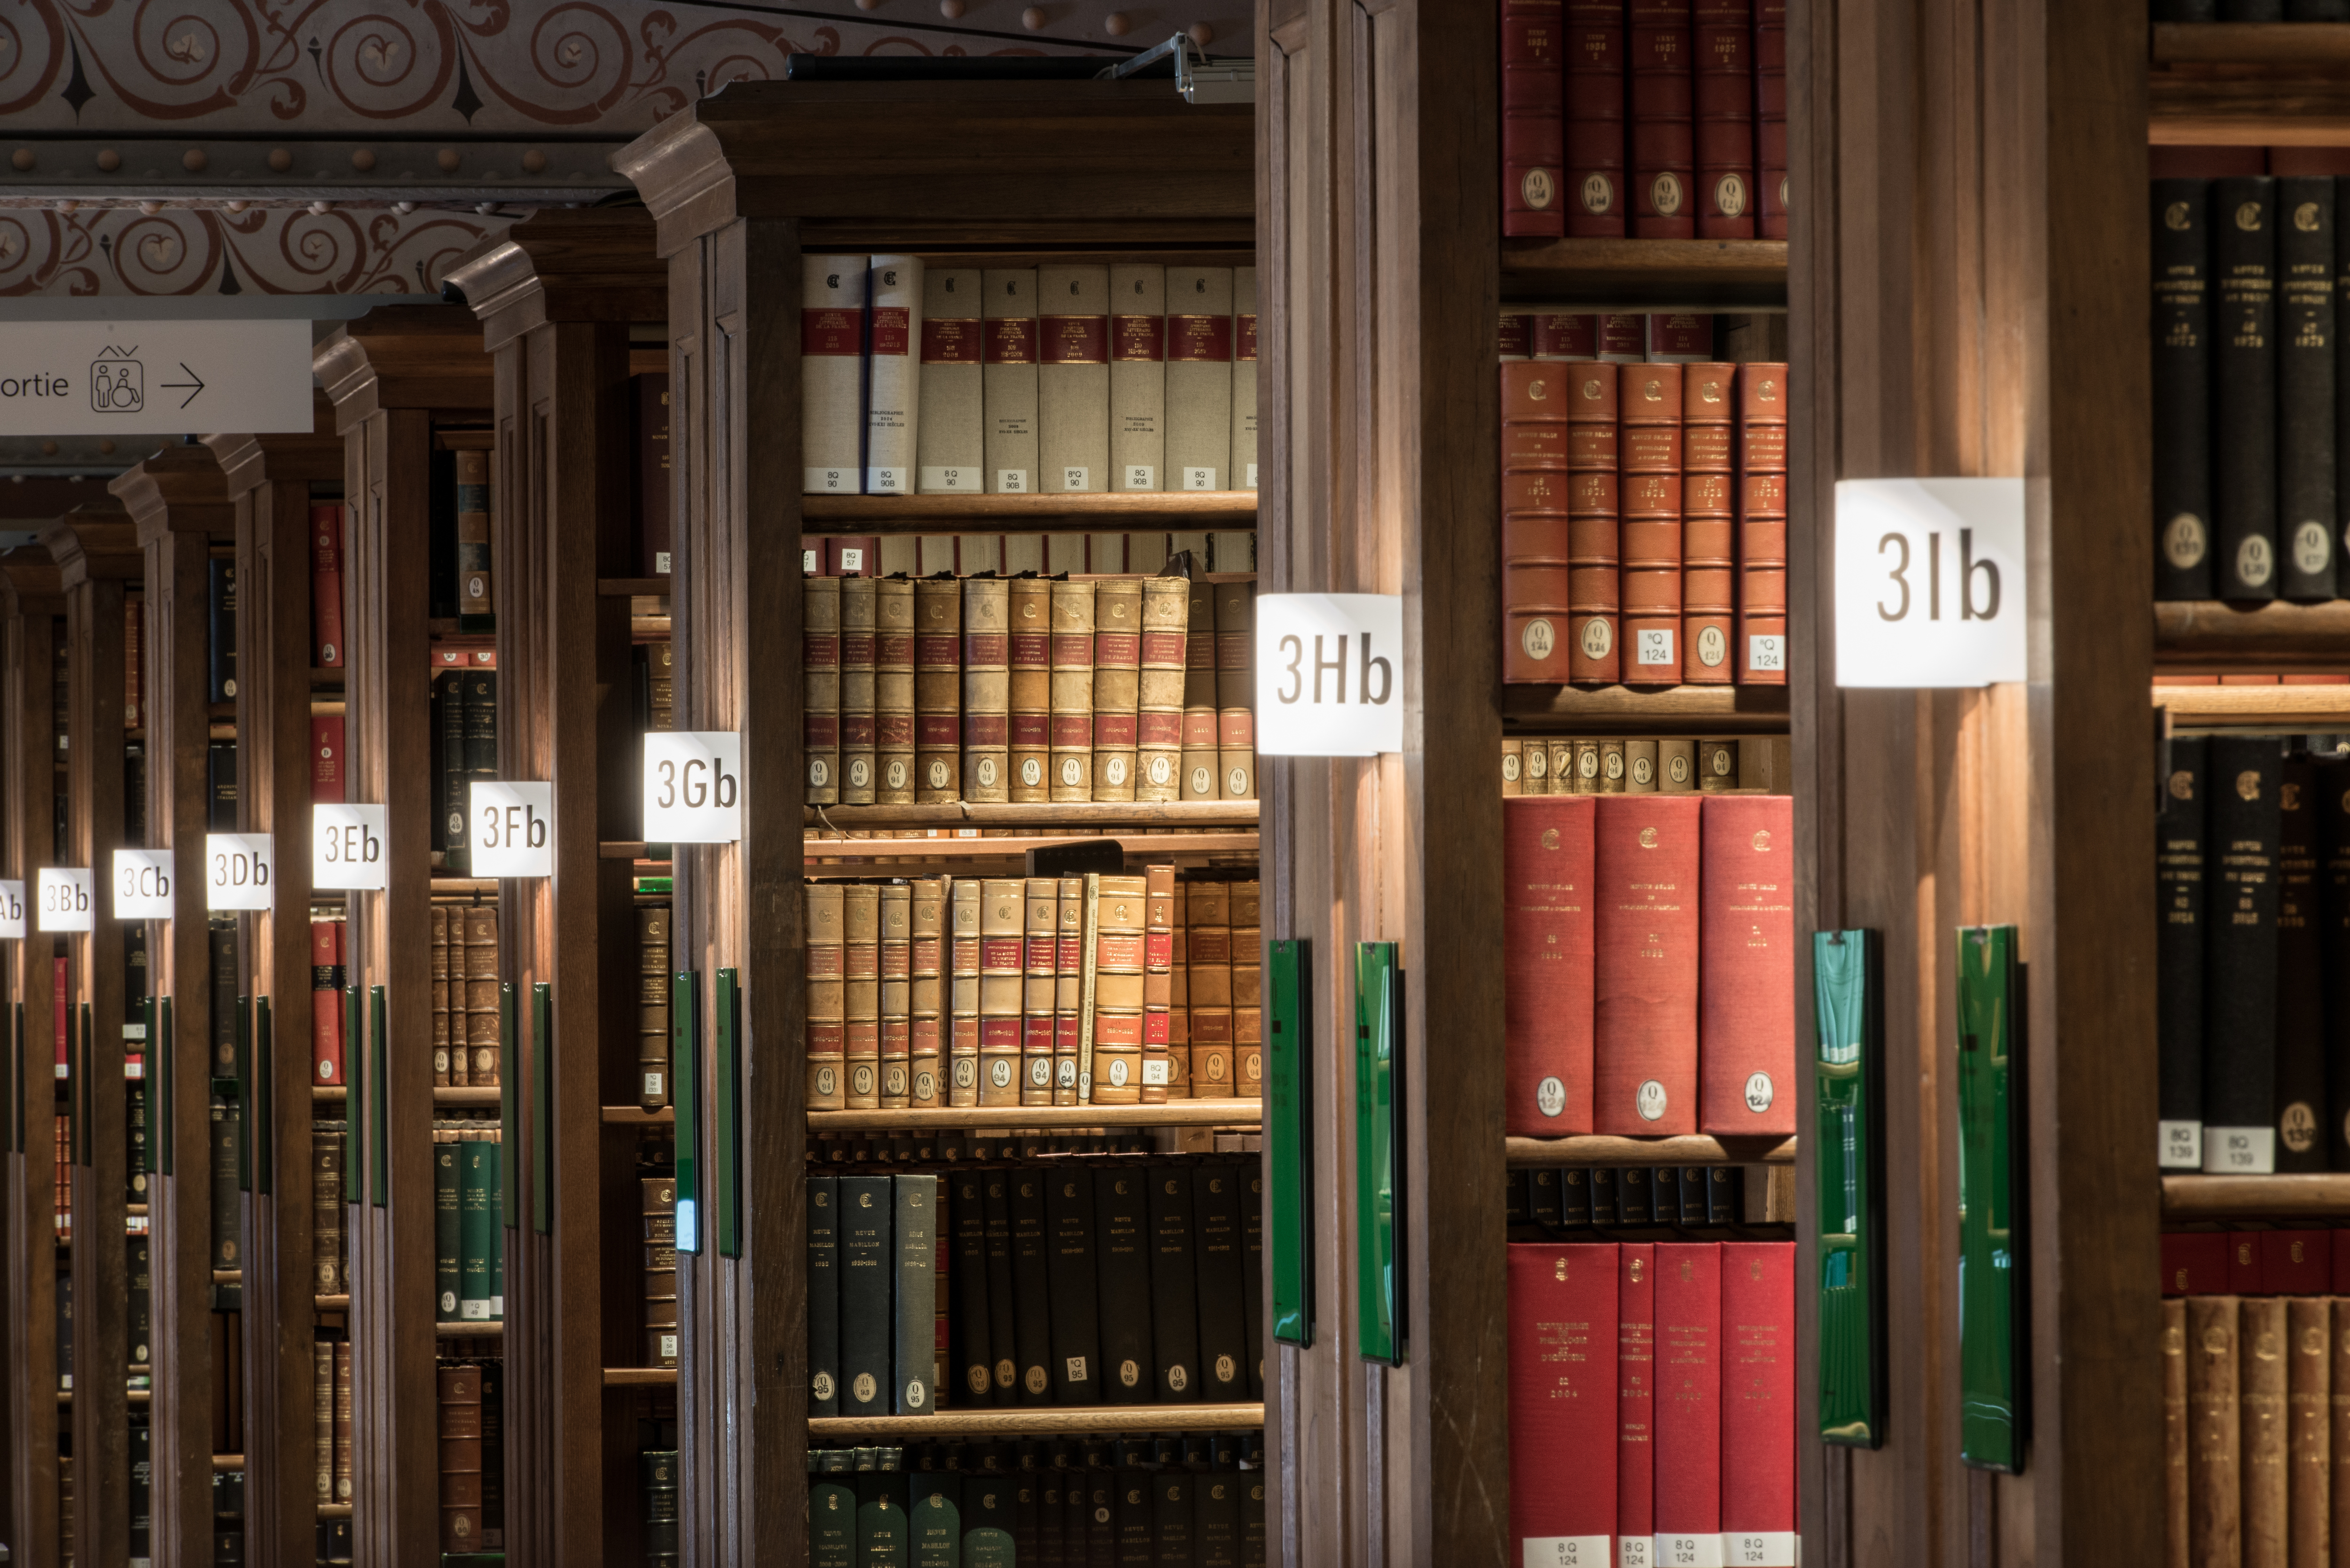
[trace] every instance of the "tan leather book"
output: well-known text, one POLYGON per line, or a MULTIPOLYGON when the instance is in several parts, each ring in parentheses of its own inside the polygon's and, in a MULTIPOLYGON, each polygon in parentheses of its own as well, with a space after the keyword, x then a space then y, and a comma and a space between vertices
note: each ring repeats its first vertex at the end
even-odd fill
POLYGON ((859 576, 839 578, 841 625, 839 638, 839 798, 843 804, 873 805, 877 794, 876 639, 879 582, 875 578, 859 576))
POLYGON ((1165 459, 1165 267, 1148 264, 1121 264, 1110 267, 1110 436, 1111 489, 1125 492, 1161 491, 1165 459))
POLYGON ((1662 738, 1658 741, 1659 793, 1686 793, 1697 788, 1696 741, 1690 739, 1662 738))
POLYGON ((1038 351, 1038 489, 1045 493, 1107 492, 1110 487, 1110 269, 1105 265, 1060 265, 1042 266, 1037 271, 1038 351))
POLYGON ((879 1014, 880 1109, 905 1109, 910 1106, 910 887, 901 882, 879 887, 879 1014))
POLYGON ((2163 1393, 2165 1422, 2165 1546, 2162 1568, 2193 1568, 2189 1547, 2189 1450, 2190 1447, 2187 1344, 2187 1303, 2183 1297, 2168 1297, 2162 1301, 2163 1393))
POLYGON ((880 888, 877 885, 858 882, 843 888, 844 1064, 847 1077, 844 1107, 847 1109, 879 1109, 880 1094, 879 981, 880 888))
POLYGON ((876 583, 875 680, 875 727, 876 804, 910 805, 915 801, 916 763, 915 584, 902 578, 884 578, 876 583))
POLYGON ((2325 1297, 2294 1297, 2287 1300, 2286 1349, 2288 1396, 2287 1438, 2288 1561, 2292 1568, 2332 1568, 2334 1554, 2332 1542, 2332 1303, 2325 1297))
POLYGON ((1051 585, 1040 577, 1020 577, 1009 583, 1008 697, 1008 798, 1014 803, 1042 803, 1050 799, 1048 780, 1051 760, 1051 585))
POLYGON ((442 1551, 448 1553, 472 1553, 482 1547, 484 1460, 483 1371, 479 1365, 442 1363, 436 1368, 440 1469, 440 1507, 442 1551))
POLYGON ((672 975, 671 961, 671 906, 663 903, 637 909, 639 991, 638 1001, 638 1080, 640 1108, 653 1112, 670 1105, 670 1072, 672 1054, 670 1002, 672 975))
POLYGON ((1083 990, 1085 964, 1085 880, 1081 877, 1063 877, 1056 880, 1056 915, 1053 1105, 1070 1106, 1080 1104, 1079 1092, 1083 990))
POLYGON ((942 1031, 947 887, 941 878, 917 878, 911 885, 910 924, 910 1077, 909 1108, 935 1108, 943 1103, 942 1031))
POLYGON ((452 1041, 453 1036, 450 999, 451 978, 448 908, 434 904, 429 910, 433 1080, 435 1086, 450 1085, 452 1041))
POLYGON ((335 1341, 321 1339, 314 1341, 313 1355, 314 1461, 316 1501, 322 1503, 335 1502, 335 1341))
MULTIPOLYGON (((2328 1299, 2332 1316, 2332 1380, 2330 1466, 2330 1539, 2337 1563, 2350 1554, 2350 1298, 2334 1297, 2328 1299)), ((2186 1351, 2190 1359, 2194 1352, 2190 1336, 2186 1351)), ((2194 1538, 2189 1531, 2189 1541, 2190 1547, 2194 1538)))
POLYGON ((961 796, 961 660, 962 584, 957 578, 925 578, 915 581, 915 694, 916 714, 915 800, 919 805, 953 802, 961 796))
POLYGON ((1101 1105, 1133 1105, 1140 1102, 1143 1032, 1144 952, 1147 888, 1145 877, 1103 875, 1088 879, 1096 899, 1088 1050, 1092 1064, 1091 1102, 1101 1105))
POLYGON ((1512 643, 1535 658, 1535 665, 1547 670, 1548 650, 1564 639, 1568 653, 1567 680, 1578 684, 1615 683, 1622 667, 1618 633, 1621 617, 1620 562, 1619 373, 1613 363, 1577 364, 1566 377, 1567 411, 1568 610, 1564 627, 1555 627, 1544 618, 1511 628, 1512 643))
POLYGON ((923 262, 911 254, 877 254, 871 257, 868 276, 868 366, 864 414, 864 493, 910 495, 916 492, 919 406, 919 365, 924 292, 923 262))
POLYGON ((1697 741, 1697 786, 1701 794, 1726 793, 1738 787, 1742 743, 1736 739, 1700 740, 1697 741))
POLYGON ((1527 737, 1523 743, 1521 769, 1521 794, 1545 795, 1552 793, 1549 765, 1549 746, 1547 741, 1540 737, 1527 737))
POLYGON ((477 1087, 500 1085, 501 1035, 499 913, 497 907, 475 905, 464 909, 463 925, 465 940, 465 1036, 469 1064, 465 1076, 457 1072, 458 1054, 452 1043, 452 1082, 477 1087))
POLYGON ((1257 269, 1251 265, 1233 269, 1232 415, 1231 446, 1231 483, 1227 488, 1251 490, 1258 489, 1257 470, 1257 269))
POLYGON ((1245 1098, 1262 1098, 1263 1078, 1262 991, 1262 935, 1260 925, 1261 882, 1253 879, 1232 883, 1230 905, 1234 1080, 1235 1093, 1245 1098))
POLYGON ((1184 883, 1187 967, 1186 987, 1191 1016, 1193 1097, 1231 1097, 1234 1093, 1231 897, 1230 882, 1192 879, 1184 883))
POLYGON ((1092 799, 1104 802, 1130 802, 1136 799, 1136 750, 1139 724, 1139 667, 1142 640, 1142 579, 1128 576, 1105 579, 1097 584, 1095 612, 1093 702, 1092 799))
POLYGON ((804 743, 806 754, 806 801, 812 805, 838 803, 840 588, 842 578, 827 576, 804 577, 804 743))
POLYGON ((1009 800, 1008 714, 1009 583, 999 577, 967 577, 962 579, 962 798, 977 803, 1002 803, 1009 800))
POLYGON ((985 431, 984 450, 987 492, 993 493, 1030 493, 1037 491, 1039 453, 1037 273, 1032 269, 986 269, 983 275, 983 407, 985 431))
POLYGON ((1032 877, 1024 882, 1023 981, 1020 1076, 1020 1105, 1048 1106, 1054 1104, 1055 1042, 1057 993, 1057 960, 1059 923, 1058 878, 1032 877))
POLYGON ((1058 803, 1091 802, 1093 794, 1096 584, 1089 581, 1055 581, 1051 584, 1052 634, 1050 683, 1050 800, 1058 803))
POLYGON ((1523 763, 1522 737, 1503 737, 1501 742, 1501 766, 1502 794, 1505 799, 1523 794, 1523 763))
POLYGON ((1140 1064, 1140 1104, 1160 1104, 1170 1098, 1174 1079, 1170 1054, 1170 1010, 1173 995, 1172 967, 1177 887, 1173 866, 1146 867, 1142 1054, 1140 1064))
POLYGON ((1654 739, 1629 739, 1623 742, 1624 768, 1624 794, 1654 794, 1659 789, 1658 763, 1659 742, 1654 739))
POLYGON ((2240 1407, 2242 1562, 2246 1568, 2285 1568, 2289 1538, 2287 1303, 2282 1297, 2245 1297, 2241 1300, 2238 1338, 2238 1393, 2240 1407))
POLYGON ((1222 777, 1216 752, 1218 706, 1216 668, 1219 650, 1215 616, 1215 586, 1195 577, 1187 589, 1186 654, 1180 765, 1180 800, 1209 801, 1222 799, 1222 777))
POLYGON ((1167 1050, 1170 1065, 1169 1099, 1192 1098, 1188 972, 1188 950, 1184 889, 1180 878, 1175 887, 1170 912, 1168 1035, 1167 1050))
POLYGON ((812 882, 806 886, 806 1043, 807 1106, 814 1109, 839 1109, 845 1106, 845 1065, 847 1033, 846 940, 846 888, 840 883, 812 882))
POLYGON ((1550 782, 1550 794, 1569 794, 1591 793, 1577 772, 1576 742, 1572 739, 1553 738, 1545 743, 1550 782))
POLYGON ((352 1346, 348 1339, 334 1344, 333 1434, 333 1468, 335 1501, 349 1504, 355 1498, 354 1387, 352 1370, 352 1346))
POLYGON ((857 494, 862 488, 867 288, 869 257, 866 255, 804 254, 800 370, 805 493, 857 494))
POLYGON ((1597 756, 1598 793, 1605 794, 1625 794, 1627 785, 1625 743, 1621 739, 1606 738, 1596 742, 1597 756))
POLYGON ((1740 438, 1739 532, 1739 614, 1735 652, 1740 683, 1786 684, 1787 675, 1787 366, 1782 363, 1750 362, 1741 366, 1738 379, 1740 438))
POLYGON ((1167 269, 1166 460, 1169 473, 1162 488, 1170 491, 1215 491, 1232 489, 1232 376, 1233 275, 1230 267, 1170 266, 1167 269))
POLYGON ((1165 803, 1178 801, 1181 795, 1182 732, 1188 656, 1188 626, 1191 584, 1177 576, 1142 578, 1142 627, 1138 709, 1135 800, 1165 803))
POLYGON ((976 879, 952 881, 949 890, 949 959, 950 962, 947 1102, 952 1108, 979 1106, 981 1022, 980 1012, 982 943, 982 884, 976 879))
POLYGON ((672 1176, 640 1178, 639 1189, 645 1240, 644 1285, 647 1366, 673 1367, 678 1364, 681 1335, 675 1246, 675 1181, 672 1176))
POLYGON ((1018 878, 988 878, 980 884, 979 1074, 978 1104, 982 1106, 1015 1106, 1021 1103, 1021 1037, 1024 981, 1024 883, 1018 878))
POLYGON ((2196 1564, 2240 1563, 2243 1561, 2241 1471, 2242 1416, 2239 1396, 2240 1301, 2234 1296, 2187 1297, 2188 1335, 2187 1346, 2189 1421, 2189 1486, 2190 1557, 2196 1564))
POLYGON ((1680 670, 1682 488, 1682 366, 1648 364, 1627 368, 1620 376, 1619 541, 1624 681, 1628 684, 1679 684, 1680 670))
POLYGON ((919 489, 921 493, 980 493, 985 492, 983 393, 981 296, 983 275, 976 268, 930 268, 923 276, 916 447, 919 489))

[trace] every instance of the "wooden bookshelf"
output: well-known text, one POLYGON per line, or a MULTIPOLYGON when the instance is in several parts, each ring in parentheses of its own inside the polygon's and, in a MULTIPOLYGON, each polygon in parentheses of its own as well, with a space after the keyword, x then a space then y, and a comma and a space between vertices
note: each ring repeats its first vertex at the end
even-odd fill
POLYGON ((2256 606, 2211 601, 2159 601, 2153 606, 2158 672, 2215 673, 2291 671, 2350 672, 2350 600, 2319 603, 2273 602, 2256 606))
POLYGON ((1555 300, 1644 309, 1721 310, 1786 307, 1788 297, 1788 244, 1778 240, 1659 240, 1619 238, 1503 239, 1499 245, 1503 298, 1509 300, 1555 300))
POLYGON ((2156 145, 2336 145, 2350 130, 2350 24, 2298 22, 2269 24, 2159 24, 2152 26, 2147 74, 2148 140, 2156 145))
MULTIPOLYGON (((1253 827, 1259 823, 1260 802, 1004 804, 964 803, 922 805, 831 805, 805 808, 806 819, 812 828, 820 824, 842 830, 928 826, 985 828, 1044 825, 1069 827, 1099 826, 1197 829, 1253 827)), ((1155 845, 1155 838, 1135 841, 1155 845)))
POLYGON ((1048 1129, 1106 1127, 1257 1127, 1263 1119, 1263 1101, 1252 1099, 1191 1099, 1154 1105, 1051 1106, 1004 1106, 929 1109, 808 1111, 808 1131, 813 1134, 885 1130, 970 1129, 1005 1127, 1048 1129))
POLYGON ((1142 527, 1188 531, 1253 528, 1257 512, 1256 491, 1150 494, 1094 493, 1080 495, 805 495, 799 510, 808 532, 857 535, 936 534, 962 531, 1046 532, 1129 531, 1142 527))
POLYGON ((807 1422, 809 1446, 824 1446, 851 1439, 892 1439, 904 1443, 947 1436, 992 1438, 1090 1434, 1236 1432, 1258 1430, 1263 1424, 1264 1406, 1255 1403, 1177 1405, 1149 1404, 1107 1407, 1059 1407, 1014 1410, 943 1408, 929 1416, 812 1418, 807 1422))
POLYGON ((2161 1178, 2161 1213, 2165 1220, 2196 1220, 2255 1218, 2288 1219, 2350 1216, 2350 1173, 2313 1173, 2231 1176, 2166 1175, 2161 1178))
POLYGON ((1792 710, 1787 688, 1779 686, 1578 687, 1564 685, 1509 685, 1502 688, 1501 714, 1521 728, 1565 729, 1606 734, 1700 730, 1726 734, 1786 732, 1792 710))
POLYGON ((1729 1138, 1695 1136, 1647 1138, 1587 1135, 1555 1138, 1505 1137, 1505 1160, 1511 1167, 1794 1164, 1799 1141, 1794 1137, 1729 1138))
POLYGON ((2235 687, 2156 685, 2153 690, 2153 705, 2168 710, 2175 726, 2194 728, 2332 729, 2350 721, 2350 686, 2251 686, 2235 687))

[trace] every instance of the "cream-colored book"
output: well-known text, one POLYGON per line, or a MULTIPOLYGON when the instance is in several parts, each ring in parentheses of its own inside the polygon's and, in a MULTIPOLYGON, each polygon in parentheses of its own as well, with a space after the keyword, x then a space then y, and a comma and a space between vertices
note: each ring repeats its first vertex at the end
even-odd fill
POLYGON ((867 293, 869 256, 807 254, 803 256, 804 275, 801 352, 804 492, 858 494, 862 487, 867 293))
POLYGON ((916 459, 920 493, 978 493, 985 492, 983 396, 982 273, 976 269, 944 268, 927 271, 922 280, 916 459))
POLYGON ((1257 489, 1257 338, 1256 270, 1253 266, 1234 268, 1233 340, 1230 488, 1252 490, 1257 489))
POLYGON ((1030 493, 1038 490, 1038 368, 1037 272, 1034 269, 987 269, 983 274, 983 401, 986 490, 993 493, 1030 493))
POLYGON ((1209 492, 1235 488, 1231 476, 1232 400, 1232 317, 1233 269, 1227 267, 1171 267, 1167 268, 1166 458, 1168 491, 1209 492))
POLYGON ((1039 317, 1038 417, 1038 489, 1045 493, 1096 493, 1109 489, 1109 269, 1105 265, 1048 265, 1038 269, 1037 306, 1039 317))
POLYGON ((1124 492, 1161 491, 1165 457, 1165 305, 1166 270, 1163 266, 1136 264, 1110 267, 1110 453, 1112 489, 1124 492))
POLYGON ((919 258, 905 254, 881 254, 871 257, 868 335, 868 360, 865 417, 865 493, 907 495, 916 492, 919 407, 919 362, 916 357, 921 332, 923 265, 919 258))

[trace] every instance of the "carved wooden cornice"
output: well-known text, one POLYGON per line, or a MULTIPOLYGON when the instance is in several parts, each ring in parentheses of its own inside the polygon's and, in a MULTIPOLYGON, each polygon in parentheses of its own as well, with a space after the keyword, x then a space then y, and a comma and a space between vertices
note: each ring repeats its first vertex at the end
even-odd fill
POLYGON ((449 268, 444 280, 460 289, 482 325, 485 346, 492 350, 546 321, 661 321, 667 315, 667 270, 655 248, 655 223, 649 212, 634 208, 569 211, 546 210, 473 248, 449 268))

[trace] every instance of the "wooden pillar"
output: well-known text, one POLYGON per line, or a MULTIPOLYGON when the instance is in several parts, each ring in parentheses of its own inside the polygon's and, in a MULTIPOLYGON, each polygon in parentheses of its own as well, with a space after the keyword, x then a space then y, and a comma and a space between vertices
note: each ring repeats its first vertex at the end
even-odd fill
POLYGON ((55 812, 60 787, 52 681, 65 609, 58 572, 46 549, 23 545, 0 556, 0 758, 6 814, 0 825, 0 860, 27 888, 26 936, 7 953, 6 991, 16 1016, 8 1148, 6 1197, 8 1409, 12 1549, 27 1562, 61 1562, 57 1462, 56 1185, 53 1113, 57 1094, 52 1042, 55 939, 38 931, 30 906, 40 867, 57 863, 55 812))
POLYGON ((148 847, 171 851, 174 918, 149 923, 150 994, 173 999, 172 1035, 150 1042, 147 1057, 151 1097, 168 1081, 175 1086, 169 1108, 151 1098, 149 1147, 161 1148, 163 1114, 170 1117, 175 1168, 150 1181, 151 1315, 154 1369, 151 1407, 151 1545, 160 1564, 208 1563, 212 1545, 214 1360, 212 1327, 213 1206, 207 1083, 223 1074, 213 1056, 205 854, 210 812, 208 769, 211 548, 233 537, 234 512, 217 461, 204 446, 171 446, 115 479, 111 488, 130 513, 143 553, 148 847), (157 1064, 168 1051, 174 1069, 166 1081, 157 1064))
POLYGON ((313 653, 310 486, 343 478, 343 444, 334 432, 333 407, 319 396, 313 434, 209 436, 234 507, 238 567, 239 801, 244 831, 272 835, 277 891, 272 909, 251 917, 246 953, 253 995, 270 1000, 274 1033, 268 1125, 250 1124, 247 1136, 274 1145, 269 1190, 255 1189, 244 1198, 247 1273, 243 1301, 247 1562, 255 1568, 308 1568, 316 1555, 314 1352, 317 1285, 312 1247, 313 1166, 312 988, 308 918, 311 897, 311 660, 313 653))
POLYGON ((41 541, 58 564, 66 607, 68 816, 66 863, 93 869, 95 929, 68 937, 70 1023, 77 1096, 87 1109, 71 1179, 75 1324, 73 1369, 75 1561, 90 1568, 120 1568, 128 1557, 128 1514, 118 1488, 128 1486, 126 1127, 123 1114, 125 990, 123 927, 113 914, 111 857, 124 844, 127 586, 139 582, 144 566, 133 527, 118 505, 78 507, 43 532, 41 541))

